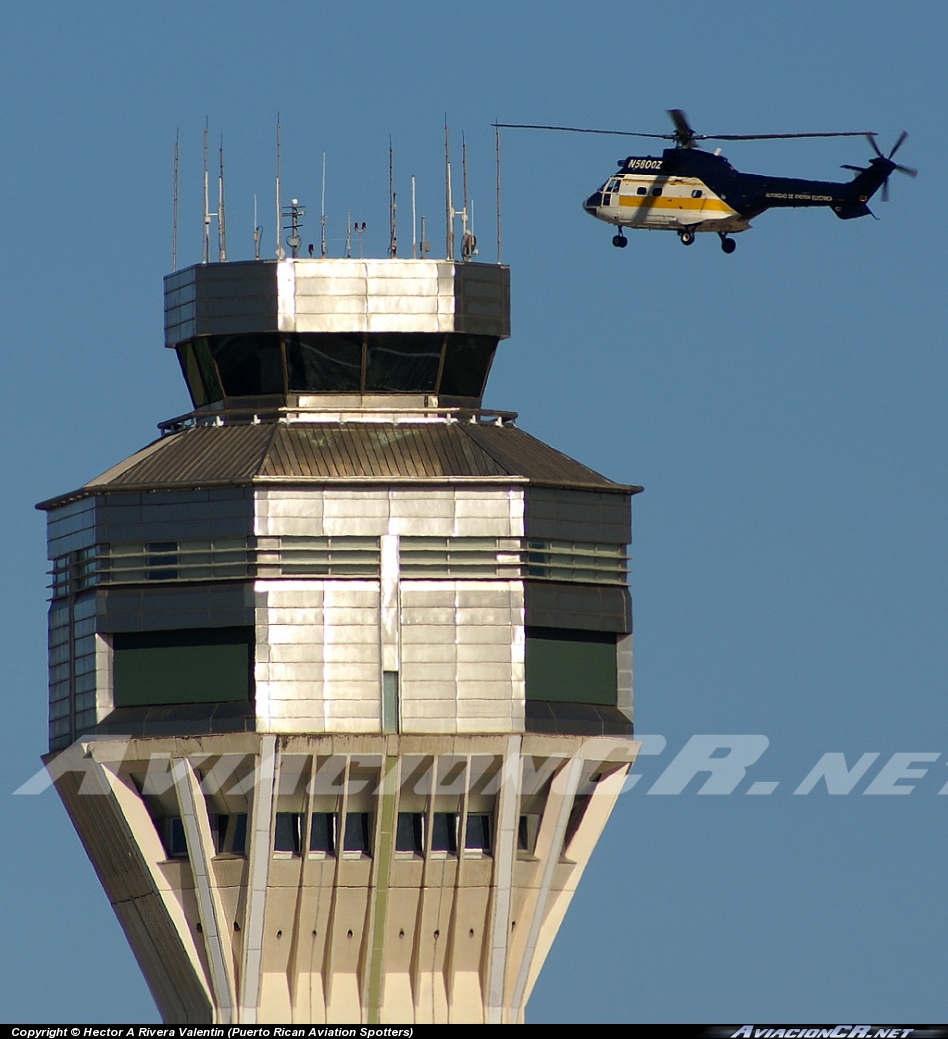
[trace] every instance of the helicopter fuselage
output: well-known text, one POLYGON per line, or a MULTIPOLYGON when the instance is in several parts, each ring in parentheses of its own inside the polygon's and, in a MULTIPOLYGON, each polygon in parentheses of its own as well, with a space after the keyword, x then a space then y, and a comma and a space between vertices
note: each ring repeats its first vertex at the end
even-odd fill
POLYGON ((722 235, 749 230, 750 220, 770 208, 829 206, 842 220, 871 214, 866 202, 881 185, 894 164, 885 159, 875 159, 851 181, 845 183, 740 173, 723 156, 691 148, 668 148, 660 156, 631 156, 621 161, 619 170, 584 201, 584 209, 596 218, 620 227, 675 231, 681 233, 715 231, 722 235))

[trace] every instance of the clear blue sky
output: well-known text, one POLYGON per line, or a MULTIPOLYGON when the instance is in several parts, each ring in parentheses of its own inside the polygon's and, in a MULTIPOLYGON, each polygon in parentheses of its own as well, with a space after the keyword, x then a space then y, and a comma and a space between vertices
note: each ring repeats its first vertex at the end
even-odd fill
MULTIPOLYGON (((898 159, 921 170, 916 182, 896 175, 879 219, 843 223, 824 210, 764 214, 728 258, 709 235, 685 251, 673 235, 636 233, 622 252, 579 205, 631 148, 620 139, 509 133, 504 137, 504 261, 512 265, 513 331, 493 370, 487 405, 519 411, 522 427, 614 479, 646 485, 635 503, 636 724, 641 733, 664 735, 669 749, 643 763, 640 784, 621 798, 527 1009, 531 1022, 790 1019, 945 1020, 948 926, 945 892, 948 738, 946 683, 945 148, 947 6, 940 0, 894 3, 558 3, 52 3, 36 0, 0 12, 0 253, 5 545, 3 616, 7 734, 0 789, 5 839, 1 1018, 9 1021, 156 1020, 155 1007, 56 796, 13 798, 9 793, 35 770, 46 739, 44 524, 33 503, 76 486, 154 438, 156 423, 189 407, 174 358, 162 348, 161 279, 171 264, 171 151, 176 127, 181 131, 180 266, 200 260, 200 145, 204 121, 226 141, 229 255, 252 257, 253 195, 272 252, 273 121, 282 115, 285 194, 309 204, 308 240, 317 240, 321 155, 327 152, 330 253, 340 254, 346 216, 366 221, 365 253, 381 256, 387 241, 388 138, 393 136, 401 241, 407 243, 411 175, 436 251, 443 240, 442 123, 446 112, 457 144, 465 130, 481 258, 494 260, 493 119, 664 132, 667 107, 683 107, 697 130, 714 133, 876 129, 886 150, 904 127, 911 134, 898 159), (766 734, 771 747, 732 796, 648 796, 649 785, 692 734, 766 734), (881 755, 852 796, 791 793, 825 752, 881 755), (864 796, 861 791, 893 753, 939 754, 908 796, 864 796), (743 793, 756 780, 780 783, 770 797, 743 793)), ((866 142, 855 140, 729 144, 725 153, 739 169, 827 179, 870 157, 866 142)))

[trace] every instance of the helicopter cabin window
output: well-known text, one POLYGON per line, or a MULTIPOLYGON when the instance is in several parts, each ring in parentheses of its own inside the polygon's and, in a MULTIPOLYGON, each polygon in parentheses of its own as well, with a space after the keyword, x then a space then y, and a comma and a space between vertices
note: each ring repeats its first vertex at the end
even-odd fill
POLYGON ((698 198, 702 197, 703 192, 699 189, 694 189, 691 193, 691 198, 698 198))
POLYGON ((653 187, 651 191, 652 196, 662 196, 662 187, 653 187))
POLYGON ((643 186, 639 186, 637 189, 637 194, 643 196, 647 194, 647 189, 643 186))
POLYGON ((607 190, 611 192, 615 192, 619 191, 621 180, 617 178, 613 178, 610 182, 607 190))

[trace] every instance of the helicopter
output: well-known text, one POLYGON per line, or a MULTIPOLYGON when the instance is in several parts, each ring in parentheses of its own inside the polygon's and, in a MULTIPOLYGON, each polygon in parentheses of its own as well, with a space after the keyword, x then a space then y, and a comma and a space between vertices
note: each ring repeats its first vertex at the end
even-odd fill
POLYGON ((729 236, 750 229, 750 221, 770 208, 827 206, 843 221, 872 214, 867 202, 882 187, 882 201, 888 201, 888 179, 895 169, 914 178, 918 171, 892 160, 908 135, 904 130, 887 156, 879 149, 874 131, 767 134, 695 134, 681 108, 667 111, 674 125, 674 133, 654 134, 542 125, 494 123, 497 128, 535 129, 641 137, 674 141, 674 146, 664 148, 661 156, 628 156, 618 161, 619 169, 583 201, 583 209, 593 217, 618 227, 611 244, 622 249, 628 244, 623 228, 674 231, 684 246, 692 245, 698 232, 717 232, 724 253, 733 253, 737 243, 729 236), (865 136, 875 153, 866 166, 843 165, 856 173, 850 182, 820 181, 742 173, 735 169, 717 147, 713 153, 696 148, 696 141, 708 140, 724 141, 865 136))

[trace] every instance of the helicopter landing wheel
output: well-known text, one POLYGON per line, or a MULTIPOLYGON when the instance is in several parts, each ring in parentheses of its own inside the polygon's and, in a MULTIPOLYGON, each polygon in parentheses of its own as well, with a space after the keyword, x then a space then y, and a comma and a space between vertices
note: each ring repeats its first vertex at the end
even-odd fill
POLYGON ((617 234, 612 238, 612 243, 615 247, 620 248, 625 248, 627 245, 627 239, 621 234, 617 234))
POLYGON ((736 250, 736 241, 727 237, 721 234, 721 247, 725 254, 730 254, 736 250))
POLYGON ((688 246, 692 245, 695 240, 695 234, 691 231, 683 231, 679 233, 680 240, 683 245, 688 246))

